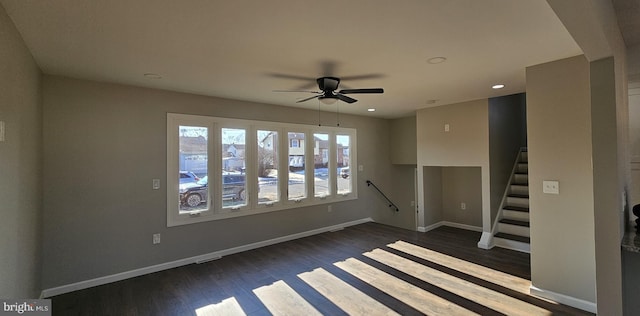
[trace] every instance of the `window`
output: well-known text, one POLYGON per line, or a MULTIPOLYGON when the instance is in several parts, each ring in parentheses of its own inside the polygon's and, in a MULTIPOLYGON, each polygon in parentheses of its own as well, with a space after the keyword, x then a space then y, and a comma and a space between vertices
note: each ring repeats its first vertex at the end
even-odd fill
POLYGON ((352 192, 352 181, 353 177, 351 176, 352 172, 351 167, 350 159, 351 155, 350 136, 348 135, 340 135, 340 134, 336 136, 337 160, 337 165, 339 169, 338 173, 340 176, 337 182, 337 194, 347 194, 352 192))
POLYGON ((278 160, 278 131, 274 130, 257 130, 257 160, 258 202, 259 204, 272 205, 279 200, 279 192, 278 171, 279 167, 278 160))
POLYGON ((186 170, 179 172, 179 188, 178 193, 180 204, 179 213, 208 210, 210 206, 207 180, 208 136, 208 128, 201 126, 187 126, 179 125, 179 150, 178 154, 179 170, 186 170), (204 175, 202 179, 198 178, 196 174, 204 175))
POLYGON ((228 207, 235 208, 247 205, 247 191, 245 170, 246 170, 245 160, 246 146, 246 130, 237 128, 221 128, 222 152, 221 158, 222 168, 222 180, 221 184, 223 207, 228 207))
POLYGON ((254 214, 325 203, 331 203, 357 198, 356 179, 357 174, 351 167, 356 165, 356 133, 355 129, 332 127, 314 127, 306 125, 232 119, 168 113, 167 118, 167 226, 173 226, 254 214))
POLYGON ((304 148, 301 144, 305 134, 301 132, 288 132, 289 143, 292 145, 289 148, 289 156, 288 191, 288 199, 298 202, 302 199, 306 197, 306 186, 305 171, 306 167, 305 156, 306 156, 304 148))
POLYGON ((315 142, 314 151, 314 195, 317 197, 324 198, 330 194, 329 167, 328 153, 329 151, 329 134, 321 133, 314 133, 314 144, 315 142))

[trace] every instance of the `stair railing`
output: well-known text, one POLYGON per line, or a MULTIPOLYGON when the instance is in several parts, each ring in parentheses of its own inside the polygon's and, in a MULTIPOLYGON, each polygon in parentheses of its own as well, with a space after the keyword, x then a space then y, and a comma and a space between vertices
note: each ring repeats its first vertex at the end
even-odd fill
POLYGON ((366 182, 368 186, 372 186, 388 201, 389 205, 389 207, 393 207, 397 213, 398 211, 399 213, 399 208, 380 190, 372 181, 368 180, 366 180, 366 182))

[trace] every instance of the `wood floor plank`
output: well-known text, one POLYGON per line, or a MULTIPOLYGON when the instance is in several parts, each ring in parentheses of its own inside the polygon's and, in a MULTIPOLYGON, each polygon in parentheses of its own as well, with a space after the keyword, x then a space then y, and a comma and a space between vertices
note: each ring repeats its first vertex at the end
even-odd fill
POLYGON ((468 285, 469 289, 482 291, 481 287, 548 310, 553 314, 572 315, 593 315, 574 308, 537 299, 529 295, 526 288, 530 278, 530 258, 528 254, 502 249, 483 250, 476 247, 481 233, 443 226, 426 234, 374 223, 367 223, 346 228, 339 231, 325 233, 231 255, 201 264, 193 264, 87 289, 52 297, 53 315, 197 315, 222 314, 271 315, 274 308, 283 313, 312 313, 328 315, 359 314, 357 307, 375 308, 378 313, 365 309, 370 316, 384 312, 404 315, 467 313, 487 315, 504 314, 465 298, 465 291, 444 290, 423 280, 434 276, 424 271, 437 270, 431 273, 450 283, 457 279, 463 280, 461 288, 468 285), (414 270, 397 269, 396 263, 374 260, 364 255, 380 248, 399 257, 414 270), (326 271, 312 281, 302 279, 317 271, 326 271), (284 306, 277 304, 287 300, 292 301, 284 306), (361 271, 344 271, 345 267, 361 271))
POLYGON ((336 266, 352 274, 373 286, 378 288, 420 311, 428 315, 479 315, 429 292, 421 289, 406 282, 368 265, 354 258, 350 258, 342 262, 335 263, 336 266))
POLYGON ((370 252, 365 253, 366 256, 404 273, 434 285, 445 290, 507 315, 519 315, 523 316, 534 315, 551 315, 551 312, 543 308, 516 299, 496 291, 491 290, 467 281, 407 259, 380 249, 375 249, 370 252))
POLYGON ((320 267, 312 271, 300 274, 299 277, 309 284, 315 289, 338 306, 344 311, 350 315, 400 315, 371 297, 358 290, 320 267))

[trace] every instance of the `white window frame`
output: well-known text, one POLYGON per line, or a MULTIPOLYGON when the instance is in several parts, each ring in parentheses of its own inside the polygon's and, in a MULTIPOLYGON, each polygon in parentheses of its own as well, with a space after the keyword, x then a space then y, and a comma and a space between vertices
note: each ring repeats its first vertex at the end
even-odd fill
POLYGON ((167 223, 168 227, 270 212, 357 199, 357 134, 355 129, 339 127, 321 127, 309 125, 236 119, 194 115, 167 113, 167 223), (208 200, 209 210, 179 213, 178 176, 179 170, 179 125, 208 127, 208 200), (331 187, 329 196, 315 197, 314 168, 314 143, 309 141, 305 147, 305 179, 306 197, 298 200, 288 200, 288 188, 289 140, 287 136, 289 132, 303 132, 306 140, 314 140, 314 133, 329 134, 329 182, 331 187), (237 207, 222 207, 222 145, 221 132, 222 128, 241 128, 246 130, 245 150, 246 182, 247 202, 245 206, 237 207), (271 203, 258 203, 259 187, 257 169, 257 130, 272 130, 278 132, 278 179, 279 201, 271 203), (346 194, 337 194, 337 151, 336 134, 350 135, 350 161, 352 188, 351 192, 346 194))

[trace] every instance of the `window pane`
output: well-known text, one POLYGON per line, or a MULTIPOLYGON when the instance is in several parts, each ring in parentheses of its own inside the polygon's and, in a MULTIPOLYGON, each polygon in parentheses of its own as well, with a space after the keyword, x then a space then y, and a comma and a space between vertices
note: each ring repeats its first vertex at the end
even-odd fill
POLYGON ((278 131, 259 130, 257 131, 258 159, 258 203, 271 203, 279 201, 278 180, 278 131))
POLYGON ((207 182, 208 140, 208 128, 195 126, 179 126, 179 200, 180 202, 179 213, 201 211, 209 209, 208 197, 209 193, 207 182))
POLYGON ((355 172, 350 165, 350 135, 336 135, 337 151, 337 160, 338 172, 339 176, 337 182, 337 194, 346 194, 352 192, 352 181, 351 172, 355 172))
POLYGON ((288 135, 289 144, 288 155, 289 161, 288 165, 289 169, 288 196, 288 200, 298 200, 306 197, 305 178, 305 150, 304 133, 296 132, 289 132, 288 135))
POLYGON ((245 156, 246 148, 246 129, 222 128, 221 132, 222 146, 222 197, 223 207, 235 207, 247 205, 245 172, 246 164, 246 160, 245 156))
POLYGON ((322 197, 330 195, 329 185, 328 158, 329 147, 328 134, 315 133, 314 136, 314 189, 316 197, 322 197))

